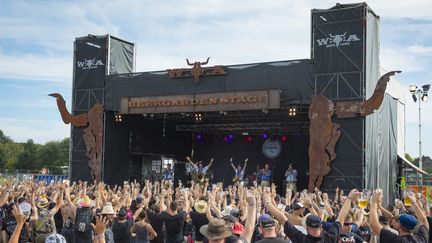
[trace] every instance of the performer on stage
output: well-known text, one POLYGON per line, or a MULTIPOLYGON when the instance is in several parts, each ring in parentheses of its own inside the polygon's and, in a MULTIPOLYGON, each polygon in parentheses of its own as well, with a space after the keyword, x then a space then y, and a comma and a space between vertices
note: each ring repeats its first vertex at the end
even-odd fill
POLYGON ((261 170, 259 165, 256 166, 256 171, 254 173, 256 185, 259 185, 261 182, 261 170))
POLYGON ((235 177, 233 178, 233 182, 238 182, 236 181, 243 182, 245 171, 247 164, 248 158, 245 159, 245 162, 243 168, 241 164, 238 164, 237 169, 234 165, 233 163, 233 159, 231 156, 230 161, 231 165, 235 172, 235 177))
POLYGON ((210 162, 207 166, 203 167, 203 165, 202 161, 199 161, 196 163, 193 162, 190 157, 186 157, 186 158, 190 164, 191 163, 194 169, 194 172, 198 174, 205 175, 211 166, 213 161, 214 161, 214 158, 211 158, 210 162))
POLYGON ((167 167, 164 169, 163 174, 163 179, 166 181, 172 181, 174 178, 174 171, 171 166, 171 164, 167 164, 167 167))
POLYGON ((267 163, 266 162, 264 169, 261 170, 261 186, 264 187, 269 187, 271 183, 272 174, 272 170, 269 167, 271 166, 267 163))
POLYGON ((294 168, 292 163, 290 163, 287 170, 286 171, 285 175, 286 179, 286 189, 291 189, 295 194, 297 191, 296 183, 297 181, 298 171, 294 168))

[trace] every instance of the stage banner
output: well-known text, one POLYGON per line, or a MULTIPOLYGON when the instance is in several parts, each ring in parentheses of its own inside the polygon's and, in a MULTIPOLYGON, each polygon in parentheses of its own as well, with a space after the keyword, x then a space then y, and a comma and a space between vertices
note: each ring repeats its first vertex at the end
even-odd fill
POLYGON ((261 91, 247 91, 231 92, 215 93, 199 94, 181 95, 165 96, 133 97, 121 98, 120 112, 123 114, 135 114, 158 113, 189 112, 220 111, 245 110, 274 109, 280 108, 280 90, 263 90, 261 91))
POLYGON ((134 72, 134 48, 135 48, 133 43, 126 42, 110 36, 109 43, 110 54, 109 59, 109 74, 111 75, 115 74, 130 73, 134 72))
POLYGON ((315 93, 324 95, 332 100, 343 99, 364 99, 365 71, 365 51, 366 23, 365 14, 368 8, 364 3, 359 4, 337 4, 334 8, 323 10, 312 10, 312 55, 315 72, 315 93))
POLYGON ((82 89, 103 88, 106 71, 107 55, 106 45, 107 43, 107 38, 78 38, 75 42, 75 64, 74 71, 75 69, 74 78, 74 89, 82 89))

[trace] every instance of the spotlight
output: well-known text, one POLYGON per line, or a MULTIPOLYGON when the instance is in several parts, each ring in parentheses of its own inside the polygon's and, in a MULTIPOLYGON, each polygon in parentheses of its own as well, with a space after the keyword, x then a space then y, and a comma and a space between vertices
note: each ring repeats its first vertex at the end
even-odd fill
POLYGON ((228 135, 228 139, 232 140, 233 138, 233 136, 234 135, 230 134, 228 135))
POLYGON ((424 85, 422 86, 423 92, 426 92, 427 93, 430 88, 430 84, 426 84, 428 85, 424 85))
POLYGON ((227 142, 228 141, 228 137, 226 136, 224 136, 224 141, 227 142))
POLYGON ((201 140, 202 138, 202 136, 199 132, 196 137, 198 139, 196 140, 201 140))
POLYGON ((202 114, 200 113, 195 113, 195 121, 202 121, 202 114))
POLYGON ((423 102, 427 102, 428 100, 428 94, 426 93, 424 93, 421 98, 423 102))
POLYGON ((412 97, 415 103, 417 100, 417 98, 415 92, 414 94, 413 92, 412 97))
POLYGON ((251 136, 247 136, 244 141, 244 144, 248 144, 248 143, 252 142, 252 137, 251 136))
POLYGON ((120 114, 115 114, 115 122, 122 122, 122 115, 120 114))
POLYGON ((267 137, 269 136, 265 133, 261 135, 263 136, 262 137, 265 139, 269 138, 267 137))
POLYGON ((290 108, 289 108, 288 112, 289 116, 296 116, 296 108, 294 107, 290 108))
POLYGON ((281 142, 286 142, 287 138, 286 136, 282 136, 281 138, 281 142))
POLYGON ((417 90, 417 85, 409 85, 409 90, 412 94, 413 93, 417 90))
POLYGON ((270 111, 266 109, 262 109, 262 112, 266 114, 270 111))

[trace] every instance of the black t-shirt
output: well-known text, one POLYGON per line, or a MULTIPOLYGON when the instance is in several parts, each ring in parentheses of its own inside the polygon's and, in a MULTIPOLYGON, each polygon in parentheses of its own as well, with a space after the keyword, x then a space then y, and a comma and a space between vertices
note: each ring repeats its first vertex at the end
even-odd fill
POLYGON ((305 235, 291 224, 289 221, 286 221, 284 227, 284 233, 290 238, 293 243, 300 242, 298 243, 311 242, 337 242, 339 238, 339 232, 341 231, 341 227, 340 223, 336 222, 330 227, 329 227, 327 231, 319 237, 314 237, 310 235, 305 235))
POLYGON ((287 241, 281 238, 277 237, 267 237, 265 238, 264 238, 258 241, 255 242, 257 243, 286 243, 287 241))
POLYGON ((418 230, 416 234, 410 235, 399 236, 383 228, 380 233, 380 242, 403 243, 413 242, 426 243, 427 243, 429 239, 429 233, 426 227, 427 226, 421 225, 418 230))
MULTIPOLYGON (((429 217, 428 215, 427 219, 429 224, 429 236, 431 236, 432 234, 432 217, 429 217)), ((429 237, 429 241, 427 242, 432 243, 432 237, 429 237)))
POLYGON ((183 242, 183 236, 182 232, 184 224, 186 217, 186 213, 184 212, 177 213, 177 214, 173 216, 164 211, 160 215, 165 225, 166 233, 165 237, 166 241, 166 242, 170 242, 174 243, 179 242, 183 242))
POLYGON ((197 241, 201 241, 205 238, 204 237, 200 232, 199 229, 200 231, 201 226, 208 224, 209 222, 205 214, 201 214, 197 212, 193 211, 192 210, 189 214, 191 219, 192 219, 192 223, 195 229, 195 240, 197 241))
MULTIPOLYGON (((237 243, 239 239, 237 236, 233 235, 230 236, 226 238, 225 239, 225 243, 237 243)), ((208 243, 208 239, 206 238, 204 238, 203 243, 208 243)))
POLYGON ((341 234, 340 237, 341 241, 344 242, 350 242, 361 243, 365 241, 360 237, 360 236, 353 232, 349 232, 346 234, 341 234))
POLYGON ((149 211, 148 209, 147 214, 150 224, 153 228, 157 234, 157 238, 151 241, 154 242, 164 242, 163 225, 164 223, 160 215, 161 214, 157 214, 150 210, 149 211))
POLYGON ((131 235, 130 230, 133 224, 133 219, 130 219, 125 221, 119 222, 118 220, 113 223, 112 229, 114 240, 114 242, 130 243, 131 241, 131 235))

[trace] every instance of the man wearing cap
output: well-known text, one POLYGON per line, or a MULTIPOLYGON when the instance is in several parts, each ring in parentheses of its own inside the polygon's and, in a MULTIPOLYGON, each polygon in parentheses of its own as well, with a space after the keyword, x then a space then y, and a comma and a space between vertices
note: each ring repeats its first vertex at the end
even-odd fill
POLYGON ((416 217, 410 215, 404 214, 400 215, 398 219, 394 224, 394 228, 398 231, 399 235, 395 235, 395 234, 385 229, 379 222, 377 209, 379 203, 382 199, 382 195, 380 191, 375 191, 372 196, 370 214, 370 224, 374 234, 379 235, 380 239, 380 242, 420 242, 424 243, 428 242, 429 238, 429 225, 426 217, 422 210, 418 205, 416 199, 412 195, 407 195, 412 205, 416 217), (418 228, 417 233, 414 233, 414 228, 415 230, 417 224, 421 225, 418 228))
POLYGON ((270 212, 280 223, 284 225, 284 232, 289 238, 293 243, 314 242, 332 242, 336 243, 339 239, 339 235, 341 231, 341 226, 344 222, 344 220, 350 209, 351 203, 357 200, 360 195, 356 190, 352 190, 349 194, 342 207, 339 213, 338 217, 336 221, 327 231, 323 233, 321 224, 321 220, 318 216, 311 214, 307 217, 305 222, 307 235, 305 235, 294 226, 276 206, 272 204, 270 193, 268 190, 264 190, 263 197, 264 205, 270 212))
POLYGON ((276 227, 275 229, 276 224, 272 217, 271 216, 267 214, 262 214, 258 219, 258 226, 259 231, 263 236, 263 238, 255 243, 282 243, 287 241, 278 237, 277 236, 276 227))

